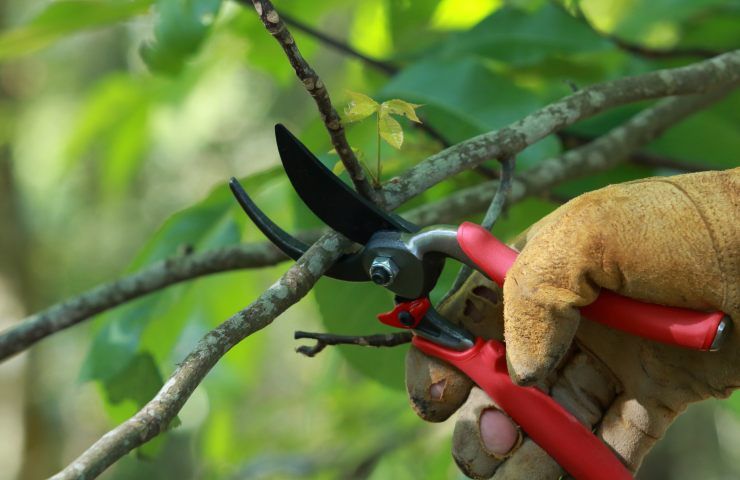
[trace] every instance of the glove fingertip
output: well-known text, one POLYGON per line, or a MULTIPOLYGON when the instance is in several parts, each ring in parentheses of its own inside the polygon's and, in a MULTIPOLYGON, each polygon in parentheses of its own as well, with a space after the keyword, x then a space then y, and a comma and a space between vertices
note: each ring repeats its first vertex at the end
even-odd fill
MULTIPOLYGON (((505 301, 504 316, 505 326, 504 333, 507 349, 506 355, 510 376, 515 383, 525 386, 540 383, 559 364, 569 349, 580 322, 580 314, 573 308, 558 309, 551 306, 545 306, 536 299, 519 298, 510 301, 508 296, 505 301)), ((563 303, 552 301, 548 305, 558 305, 563 303)))
POLYGON ((406 388, 412 408, 422 419, 432 422, 442 422, 451 416, 466 400, 472 387, 472 382, 455 368, 448 365, 435 358, 429 357, 415 348, 410 348, 406 358, 406 388))

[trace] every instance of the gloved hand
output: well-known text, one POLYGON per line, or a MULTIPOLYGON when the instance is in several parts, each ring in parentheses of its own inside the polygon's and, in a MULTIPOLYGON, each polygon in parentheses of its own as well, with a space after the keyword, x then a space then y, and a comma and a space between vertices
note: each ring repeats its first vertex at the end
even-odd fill
MULTIPOLYGON (((740 323, 740 167, 732 170, 642 180, 608 187, 577 197, 537 223, 516 246, 521 252, 504 283, 503 291, 477 273, 438 310, 449 319, 463 324, 474 334, 489 338, 505 338, 510 373, 515 383, 536 385, 547 391, 588 427, 597 426, 597 433, 633 472, 673 420, 689 403, 712 397, 725 397, 740 384, 740 331, 731 331, 720 352, 700 352, 644 340, 581 318, 576 307, 592 303, 602 287, 649 302, 701 310, 722 310, 740 323)), ((556 479, 564 472, 536 444, 524 438, 509 418, 495 408, 490 399, 457 370, 412 348, 406 362, 407 387, 413 408, 424 420, 443 421, 460 408, 453 438, 453 456, 463 472, 474 478, 556 479)))

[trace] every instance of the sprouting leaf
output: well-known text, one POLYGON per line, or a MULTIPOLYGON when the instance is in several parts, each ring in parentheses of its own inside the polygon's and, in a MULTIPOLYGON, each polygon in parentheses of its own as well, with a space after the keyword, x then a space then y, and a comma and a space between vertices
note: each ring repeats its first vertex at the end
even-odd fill
POLYGON ((396 149, 400 149, 403 143, 404 137, 403 131, 400 123, 391 116, 387 111, 382 110, 379 112, 378 123, 379 135, 390 145, 396 149))
POLYGON ((349 91, 346 93, 350 96, 350 101, 344 110, 345 116, 345 120, 348 122, 354 122, 362 120, 377 112, 379 108, 379 104, 371 98, 363 94, 349 91))
POLYGON ((337 161, 332 170, 332 171, 335 175, 339 175, 345 171, 345 167, 343 162, 341 161, 337 161))
POLYGON ((386 109, 392 114, 401 115, 417 123, 421 123, 421 121, 416 114, 415 110, 423 105, 419 104, 415 104, 398 99, 393 99, 385 102, 381 105, 381 110, 386 109))

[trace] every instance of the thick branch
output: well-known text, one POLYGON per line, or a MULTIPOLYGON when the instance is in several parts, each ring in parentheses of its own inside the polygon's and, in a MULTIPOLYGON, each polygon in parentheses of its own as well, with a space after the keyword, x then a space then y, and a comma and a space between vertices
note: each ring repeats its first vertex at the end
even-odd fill
POLYGON ((279 280, 246 308, 239 312, 205 335, 170 377, 155 397, 131 418, 106 434, 63 470, 52 478, 58 480, 67 479, 94 478, 124 455, 165 430, 189 397, 210 370, 226 352, 247 336, 267 326, 280 314, 307 294, 324 271, 338 258, 350 243, 333 232, 321 237, 298 262, 293 265, 279 280))
POLYGON ((313 357, 322 351, 326 346, 341 345, 354 345, 379 348, 384 347, 392 347, 411 342, 412 337, 412 333, 408 331, 380 334, 354 336, 330 334, 331 333, 316 333, 296 331, 294 335, 294 339, 311 339, 316 340, 316 344, 312 346, 303 345, 296 348, 297 352, 309 357, 313 357))
MULTIPOLYGON (((609 169, 627 160, 632 152, 644 146, 660 136, 664 131, 694 113, 716 102, 728 94, 732 90, 724 89, 710 94, 668 98, 639 113, 622 125, 586 145, 565 152, 562 156, 544 160, 514 179, 510 199, 511 204, 517 202, 528 196, 539 195, 562 182, 609 169)), ((417 222, 426 223, 428 217, 433 216, 435 219, 452 223, 458 219, 480 212, 489 205, 496 190, 498 181, 490 181, 457 192, 434 204, 425 205, 409 211, 408 215, 413 215, 417 222)))
MULTIPOLYGON (((256 268, 272 266, 288 258, 270 242, 253 244, 239 245, 174 257, 155 263, 135 273, 102 285, 26 318, 19 323, 0 333, 0 361, 24 350, 45 337, 76 324, 97 314, 113 308, 131 300, 165 288, 174 284, 214 273, 247 268, 256 268)), ((309 242, 315 241, 320 235, 317 232, 299 236, 309 242)))
POLYGON ((732 87, 740 82, 740 49, 711 59, 680 68, 661 70, 638 76, 624 78, 588 87, 545 107, 506 127, 496 131, 480 135, 442 151, 408 170, 405 174, 388 182, 384 189, 386 206, 391 209, 396 208, 406 198, 412 197, 453 175, 477 165, 486 160, 516 155, 523 149, 550 134, 576 122, 617 106, 637 101, 673 95, 688 95, 732 87))
POLYGON ((363 169, 359 163, 346 138, 343 126, 339 116, 332 104, 327 88, 317 74, 308 64, 301 54, 292 36, 282 19, 269 0, 252 0, 254 7, 267 30, 278 42, 286 54, 292 67, 308 92, 314 99, 335 149, 358 192, 378 204, 381 198, 368 182, 363 169))

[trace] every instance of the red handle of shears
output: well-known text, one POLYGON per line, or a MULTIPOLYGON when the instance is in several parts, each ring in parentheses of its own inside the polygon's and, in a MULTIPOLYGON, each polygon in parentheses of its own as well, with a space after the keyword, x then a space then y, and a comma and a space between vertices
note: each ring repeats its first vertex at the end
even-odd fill
POLYGON ((577 480, 627 480, 633 478, 631 474, 606 445, 602 442, 572 415, 546 394, 533 387, 522 387, 512 383, 507 370, 504 345, 499 341, 478 339, 473 347, 464 351, 454 351, 415 335, 412 343, 424 353, 441 359, 457 367, 487 393, 491 399, 519 425, 535 443, 541 447, 577 480))
MULTIPOLYGON (((643 338, 700 350, 709 350, 717 348, 721 340, 718 336, 729 319, 723 312, 703 312, 681 308, 652 304, 622 296, 603 289, 596 301, 580 309, 582 314, 589 319, 643 338)), ((507 272, 514 262, 518 253, 501 242, 482 227, 466 221, 458 229, 457 240, 464 253, 494 281, 502 286, 507 272)))

